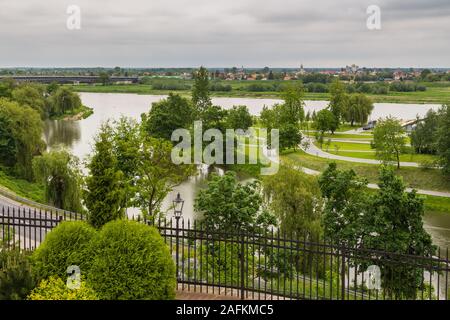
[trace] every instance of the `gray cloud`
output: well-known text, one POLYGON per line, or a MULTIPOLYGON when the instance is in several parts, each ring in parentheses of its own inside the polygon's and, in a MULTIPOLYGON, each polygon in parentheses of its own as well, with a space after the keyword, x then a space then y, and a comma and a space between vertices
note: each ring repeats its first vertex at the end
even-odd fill
POLYGON ((450 31, 450 1, 444 0, 257 0, 226 1, 222 0, 95 0, 20 0, 0 0, 0 39, 2 46, 0 53, 0 66, 140 66, 145 67, 168 66, 197 66, 201 64, 213 67, 234 65, 255 66, 298 66, 302 62, 305 66, 330 67, 354 63, 367 66, 438 66, 449 67, 450 31), (382 31, 369 31, 366 27, 366 7, 371 4, 379 5, 382 10, 382 31), (77 31, 66 30, 66 9, 69 4, 78 4, 82 12, 82 29, 77 31))

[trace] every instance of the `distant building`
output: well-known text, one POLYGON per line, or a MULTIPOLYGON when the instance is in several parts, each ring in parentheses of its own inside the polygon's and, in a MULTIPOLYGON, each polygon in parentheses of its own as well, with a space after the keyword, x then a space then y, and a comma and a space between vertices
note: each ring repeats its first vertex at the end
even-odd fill
POLYGON ((396 80, 397 81, 406 79, 406 75, 403 71, 399 70, 398 70, 394 72, 393 75, 394 80, 396 80))
POLYGON ((306 73, 305 69, 304 68, 302 63, 301 66, 299 70, 296 74, 297 78, 299 76, 305 75, 306 73))

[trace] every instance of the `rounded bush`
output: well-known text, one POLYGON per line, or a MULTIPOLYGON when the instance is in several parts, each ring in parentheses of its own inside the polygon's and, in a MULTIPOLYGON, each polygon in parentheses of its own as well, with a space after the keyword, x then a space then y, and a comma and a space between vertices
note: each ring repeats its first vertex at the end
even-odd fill
POLYGON ((63 222, 47 234, 45 239, 32 255, 33 269, 39 279, 45 279, 51 276, 58 276, 63 279, 67 279, 67 268, 72 265, 76 265, 80 267, 81 274, 85 274, 88 270, 92 257, 89 253, 90 243, 97 231, 87 223, 83 221, 71 221, 69 222, 63 222))
POLYGON ((122 220, 117 220, 105 224, 93 241, 91 251, 94 258, 87 279, 88 285, 94 289, 100 299, 113 300, 126 300, 130 299, 139 300, 156 300, 173 299, 175 295, 176 280, 175 273, 175 266, 169 251, 162 238, 156 229, 147 225, 132 221, 122 220))
POLYGON ((53 276, 48 279, 41 281, 38 287, 33 290, 28 297, 29 300, 98 300, 98 298, 94 291, 91 288, 87 287, 85 282, 81 281, 80 287, 77 289, 69 289, 64 281, 58 277, 53 276))

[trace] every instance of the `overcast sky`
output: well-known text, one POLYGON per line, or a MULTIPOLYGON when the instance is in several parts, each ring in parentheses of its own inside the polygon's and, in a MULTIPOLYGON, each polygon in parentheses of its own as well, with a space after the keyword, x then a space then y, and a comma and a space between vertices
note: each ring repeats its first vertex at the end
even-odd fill
POLYGON ((209 67, 243 66, 248 67, 298 67, 301 63, 306 67, 339 67, 354 63, 360 66, 379 67, 450 67, 450 0, 242 0, 0 0, 0 67, 28 66, 59 67, 81 66, 164 67, 192 67, 202 65, 209 67), (369 5, 378 5, 381 9, 381 30, 368 30, 366 25, 367 15, 366 10, 369 5), (81 8, 81 30, 70 30, 66 27, 67 7, 73 4, 81 8))

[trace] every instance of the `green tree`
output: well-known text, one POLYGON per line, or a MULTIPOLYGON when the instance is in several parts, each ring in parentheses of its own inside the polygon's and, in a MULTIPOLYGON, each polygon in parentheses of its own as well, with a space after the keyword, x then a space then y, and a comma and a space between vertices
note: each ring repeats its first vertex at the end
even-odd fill
MULTIPOLYGON (((436 253, 436 248, 432 244, 432 238, 423 227, 423 220, 424 210, 423 199, 417 195, 415 191, 409 193, 405 191, 405 186, 401 178, 396 176, 391 168, 381 167, 380 174, 379 191, 373 197, 370 203, 369 212, 362 223, 365 227, 361 243, 364 247, 403 254, 430 257, 436 253)), ((382 273, 382 286, 390 296, 412 299, 416 298, 418 289, 423 289, 423 268, 411 266, 397 266, 381 255, 377 263, 382 273)))
POLYGON ((284 100, 284 104, 282 116, 281 121, 283 123, 288 122, 295 123, 295 122, 299 123, 304 121, 305 114, 304 111, 304 105, 305 107, 304 98, 305 90, 302 83, 296 85, 289 85, 285 87, 281 94, 282 99, 284 100))
POLYGON ((99 75, 99 79, 103 86, 106 86, 110 81, 110 77, 108 73, 106 72, 100 72, 99 75))
POLYGON ((442 107, 439 111, 439 119, 440 119, 438 127, 437 136, 437 146, 438 154, 440 158, 444 174, 450 175, 450 104, 447 104, 442 106, 442 107))
POLYGON ((0 161, 7 166, 13 167, 17 175, 31 181, 33 178, 32 157, 40 155, 45 148, 45 144, 42 139, 43 131, 43 123, 37 111, 27 106, 21 106, 17 103, 4 98, 0 98, 0 161))
POLYGON ((263 200, 261 194, 260 183, 257 181, 245 184, 238 183, 236 179, 235 173, 231 171, 222 176, 213 175, 206 189, 200 190, 195 200, 194 206, 195 210, 203 215, 202 223, 206 229, 229 233, 240 231, 255 232, 261 232, 266 229, 271 225, 275 225, 276 221, 273 216, 263 207, 263 200))
POLYGON ((196 110, 197 114, 203 113, 206 109, 212 105, 209 90, 209 77, 208 70, 202 66, 201 68, 194 73, 194 84, 192 90, 192 100, 194 107, 196 110))
POLYGON ((387 118, 379 120, 373 131, 374 135, 372 147, 376 149, 376 154, 379 159, 385 162, 397 161, 397 168, 400 168, 400 156, 404 151, 406 143, 405 131, 398 120, 391 117, 387 117, 387 118))
POLYGON ((147 219, 156 219, 162 214, 161 209, 162 202, 173 188, 195 173, 195 167, 191 165, 180 165, 174 164, 171 158, 172 146, 171 142, 161 139, 144 136, 142 139, 136 167, 136 188, 137 192, 133 203, 140 208, 147 219))
POLYGON ((139 157, 138 156, 140 151, 141 141, 141 127, 136 120, 122 116, 120 119, 113 121, 112 126, 112 141, 113 153, 116 157, 117 161, 117 169, 123 173, 125 182, 124 187, 125 194, 123 207, 129 207, 135 195, 136 189, 136 180, 139 157))
POLYGON ((347 106, 343 113, 343 118, 353 126, 355 122, 357 122, 362 125, 367 123, 369 115, 370 115, 374 108, 372 100, 363 94, 353 94, 349 97, 347 106))
POLYGON ((2 97, 7 98, 11 98, 13 89, 16 87, 16 83, 14 79, 12 78, 5 78, 0 81, 0 98, 2 97))
POLYGON ((302 137, 299 126, 298 124, 286 123, 288 124, 282 124, 279 130, 279 146, 281 150, 284 150, 292 148, 295 150, 297 146, 301 143, 302 137))
POLYGON ((322 208, 322 200, 318 183, 315 177, 309 176, 299 170, 287 162, 285 165, 281 166, 277 174, 264 177, 262 181, 265 198, 268 200, 270 209, 278 219, 280 224, 280 231, 286 234, 293 239, 302 238, 318 240, 322 232, 321 222, 322 208))
POLYGON ((243 105, 239 106, 233 106, 233 108, 229 110, 228 109, 226 121, 227 128, 247 130, 248 128, 252 126, 253 122, 252 118, 247 107, 243 105))
POLYGON ((347 108, 348 102, 348 96, 345 89, 344 85, 337 79, 332 82, 330 86, 330 91, 331 97, 330 102, 328 107, 333 114, 337 122, 338 127, 344 113, 347 108))
POLYGON ((336 118, 330 110, 326 109, 321 109, 315 116, 314 125, 316 129, 320 132, 323 137, 324 132, 330 131, 333 135, 338 126, 338 122, 336 118))
POLYGON ((357 244, 358 237, 355 235, 361 233, 359 221, 361 220, 361 214, 366 213, 368 208, 369 194, 367 190, 367 179, 358 177, 353 170, 342 171, 337 169, 337 166, 335 162, 329 164, 328 168, 322 173, 318 180, 322 195, 325 200, 325 204, 323 218, 323 224, 325 235, 328 239, 332 239, 337 242, 349 246, 353 246, 357 244))
POLYGON ((33 158, 33 167, 35 178, 44 185, 46 202, 58 208, 74 212, 82 212, 81 199, 81 173, 78 164, 78 159, 65 150, 55 150, 33 158))
POLYGON ((224 133, 227 127, 227 116, 228 112, 219 106, 211 105, 205 108, 201 114, 202 125, 203 127, 203 131, 210 129, 217 129, 224 133))
POLYGON ((353 171, 338 171, 333 163, 323 174, 320 179, 321 189, 326 202, 324 225, 326 233, 336 241, 352 246, 368 249, 367 254, 352 258, 359 271, 364 271, 369 265, 376 264, 381 270, 382 287, 388 297, 416 299, 418 289, 423 289, 423 267, 407 264, 401 265, 401 261, 395 262, 395 254, 410 255, 429 257, 436 253, 430 236, 423 227, 423 220, 424 209, 423 200, 414 192, 406 192, 404 183, 400 177, 395 176, 393 169, 383 166, 380 170, 380 176, 379 189, 374 194, 368 193, 365 180, 356 176, 353 171), (393 256, 386 256, 382 251, 392 252, 393 256))
POLYGON ((153 137, 167 139, 165 140, 170 140, 173 131, 181 128, 189 129, 192 124, 193 114, 193 108, 188 100, 178 95, 170 93, 167 99, 153 103, 150 111, 146 114, 142 114, 142 125, 144 130, 153 137))
POLYGON ((47 115, 46 101, 44 97, 44 89, 40 86, 30 84, 26 84, 17 87, 13 90, 11 94, 13 100, 17 101, 21 105, 26 105, 36 110, 40 115, 42 119, 47 115))
POLYGON ((439 117, 438 113, 431 109, 430 109, 423 120, 418 122, 415 129, 411 133, 411 144, 414 148, 416 153, 433 154, 437 153, 437 143, 438 137, 437 130, 439 126, 439 117))
POLYGON ((46 86, 46 93, 50 95, 51 95, 57 91, 57 89, 61 86, 57 83, 59 82, 54 81, 52 82, 46 86))
POLYGON ((116 156, 113 151, 113 131, 110 123, 106 123, 101 126, 100 131, 95 138, 95 143, 91 159, 87 165, 89 170, 89 174, 86 179, 86 188, 84 191, 84 201, 86 206, 89 211, 88 218, 89 223, 95 227, 99 228, 109 221, 124 217, 125 190, 124 183, 124 173, 118 169, 116 156))
POLYGON ((50 115, 55 116, 62 115, 77 109, 82 106, 81 100, 78 94, 74 92, 68 87, 59 87, 50 98, 51 103, 50 115))

